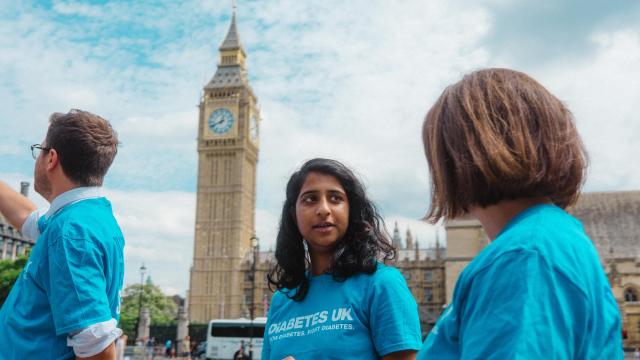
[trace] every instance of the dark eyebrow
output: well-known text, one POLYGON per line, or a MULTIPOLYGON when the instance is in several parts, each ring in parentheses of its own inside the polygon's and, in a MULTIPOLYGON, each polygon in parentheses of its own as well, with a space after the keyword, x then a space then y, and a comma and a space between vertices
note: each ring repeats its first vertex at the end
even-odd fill
MULTIPOLYGON (((299 198, 304 196, 308 194, 315 194, 321 192, 318 190, 312 189, 299 194, 299 198)), ((345 195, 346 197, 346 193, 343 191, 339 189, 331 189, 327 191, 327 192, 331 194, 338 194, 345 195)))
POLYGON ((298 198, 305 196, 303 195, 311 194, 319 192, 318 190, 310 190, 306 191, 304 193, 300 193, 298 197, 300 197, 298 198))

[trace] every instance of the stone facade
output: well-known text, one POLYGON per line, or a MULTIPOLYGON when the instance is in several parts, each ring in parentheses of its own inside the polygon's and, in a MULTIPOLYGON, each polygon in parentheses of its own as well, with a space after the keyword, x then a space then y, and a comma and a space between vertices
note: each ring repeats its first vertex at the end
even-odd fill
POLYGON ((31 249, 35 244, 34 241, 23 236, 19 231, 15 229, 0 215, 0 260, 6 259, 15 260, 18 256, 28 254, 31 249))
MULTIPOLYGON (((626 348, 640 347, 640 191, 621 192, 583 193, 577 204, 567 210, 582 222, 586 232, 595 245, 611 285, 613 294, 619 306, 622 316, 623 343, 626 348)), ((488 245, 488 239, 479 222, 470 218, 460 218, 446 224, 447 240, 447 256, 445 261, 446 283, 446 304, 451 301, 453 289, 460 273, 479 251, 488 245)))
POLYGON ((239 40, 234 13, 227 36, 219 49, 220 57, 216 72, 210 82, 205 86, 199 107, 198 144, 198 182, 193 263, 191 269, 188 311, 192 323, 206 323, 213 318, 238 318, 244 314, 244 283, 241 268, 246 255, 251 249, 251 239, 254 233, 256 173, 259 145, 258 141, 260 116, 256 98, 249 84, 245 62, 246 54, 239 40))
POLYGON ((390 263, 401 271, 405 278, 408 286, 418 305, 422 334, 424 338, 435 324, 446 303, 445 282, 445 258, 448 250, 440 246, 439 241, 436 241, 436 246, 432 248, 419 248, 419 243, 413 239, 411 232, 407 230, 404 245, 399 236, 399 232, 396 225, 394 231, 394 237, 393 241, 396 245, 396 259, 390 263))
POLYGON ((275 264, 274 252, 269 251, 267 252, 258 252, 257 260, 255 268, 255 289, 254 291, 252 278, 253 252, 247 253, 241 267, 242 276, 243 282, 242 286, 243 300, 243 308, 242 315, 246 318, 250 318, 250 307, 252 296, 251 292, 256 291, 253 295, 253 301, 255 306, 254 313, 254 317, 266 317, 268 312, 269 307, 273 293, 269 288, 267 277, 268 273, 275 264))
MULTIPOLYGON (((14 260, 19 256, 28 254, 33 246, 35 245, 35 239, 28 239, 18 230, 8 223, 4 217, 0 213, 0 260, 7 259, 14 260)), ((23 196, 28 196, 29 182, 22 182, 20 191, 23 196)))
POLYGON ((577 204, 568 210, 582 222, 588 235, 594 242, 612 287, 612 291, 621 311, 622 319, 623 342, 624 348, 631 348, 640 347, 640 191, 626 191, 622 192, 604 192, 583 194, 577 204))

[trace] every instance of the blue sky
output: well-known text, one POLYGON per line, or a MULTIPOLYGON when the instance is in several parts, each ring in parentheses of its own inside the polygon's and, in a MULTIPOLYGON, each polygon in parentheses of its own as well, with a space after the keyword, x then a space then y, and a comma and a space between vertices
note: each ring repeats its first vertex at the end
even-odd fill
MULTIPOLYGON (((591 166, 586 191, 640 190, 640 168, 634 165, 640 150, 640 123, 635 111, 640 94, 640 2, 632 1, 587 2, 574 0, 556 1, 367 0, 341 1, 238 1, 238 26, 241 40, 247 50, 250 81, 259 99, 263 119, 257 191, 257 232, 265 249, 273 244, 286 179, 305 160, 317 156, 334 157, 352 166, 361 175, 390 225, 398 221, 403 232, 409 226, 425 246, 433 240, 433 229, 417 221, 428 207, 428 175, 420 141, 420 126, 425 113, 446 85, 458 80, 464 73, 484 67, 508 67, 530 73, 571 108, 590 154, 591 166)), ((110 119, 120 136, 122 148, 104 184, 126 236, 127 282, 135 282, 140 262, 145 261, 155 281, 169 292, 183 293, 188 286, 188 270, 191 262, 195 205, 197 108, 202 88, 215 72, 218 48, 229 26, 232 1, 3 1, 0 11, 0 138, 0 178, 17 187, 20 180, 31 180, 33 164, 27 146, 44 138, 49 113, 76 108, 88 109, 110 119)), ((32 194, 37 202, 46 208, 46 202, 32 194)))

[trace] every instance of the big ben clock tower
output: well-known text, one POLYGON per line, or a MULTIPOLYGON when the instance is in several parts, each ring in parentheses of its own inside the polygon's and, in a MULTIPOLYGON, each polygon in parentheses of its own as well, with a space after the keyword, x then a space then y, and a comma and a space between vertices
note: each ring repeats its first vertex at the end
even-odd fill
POLYGON ((260 116, 256 98, 248 82, 245 59, 246 54, 237 34, 235 10, 225 39, 219 49, 220 57, 215 75, 204 88, 204 94, 199 105, 198 140, 198 180, 193 264, 190 277, 189 306, 189 317, 192 322, 205 323, 214 318, 237 318, 245 315, 246 301, 244 294, 241 264, 244 257, 251 249, 250 245, 254 230, 255 215, 256 165, 258 161, 260 116))

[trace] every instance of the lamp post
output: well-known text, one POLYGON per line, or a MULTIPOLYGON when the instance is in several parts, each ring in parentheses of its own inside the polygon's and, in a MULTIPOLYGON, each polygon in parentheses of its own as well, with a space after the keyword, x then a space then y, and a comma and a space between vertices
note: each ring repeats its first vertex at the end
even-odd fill
POLYGON ((139 296, 139 308, 135 331, 136 336, 135 337, 135 341, 139 340, 138 339, 139 333, 139 327, 141 315, 142 301, 142 296, 144 288, 144 276, 146 272, 147 268, 145 266, 143 262, 139 270, 141 277, 141 283, 140 281, 141 286, 139 296))
POLYGON ((250 315, 251 324, 250 328, 250 332, 249 355, 252 360, 253 358, 253 346, 254 328, 255 300, 256 268, 256 264, 258 260, 259 252, 259 238, 254 234, 251 238, 251 245, 253 253, 252 259, 251 272, 251 277, 252 283, 251 292, 250 315))

